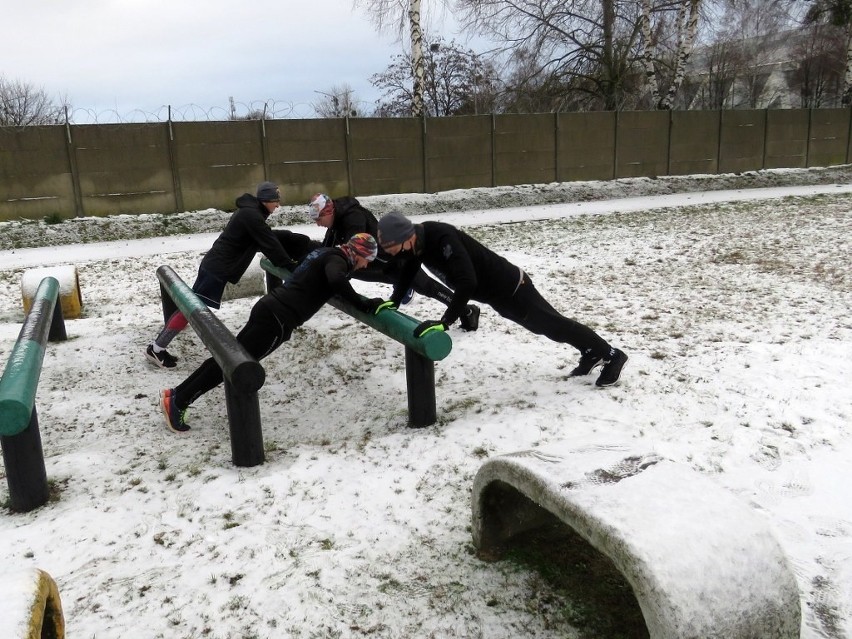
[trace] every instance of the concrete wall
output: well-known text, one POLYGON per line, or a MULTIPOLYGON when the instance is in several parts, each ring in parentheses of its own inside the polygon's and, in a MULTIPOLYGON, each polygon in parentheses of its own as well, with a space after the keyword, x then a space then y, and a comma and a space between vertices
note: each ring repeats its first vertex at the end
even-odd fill
POLYGON ((465 188, 553 182, 838 165, 850 162, 850 109, 793 110, 658 111, 482 115, 441 118, 374 118, 39 126, 19 128, 0 126, 0 219, 177 212, 210 208, 233 209, 235 198, 267 178, 281 184, 286 204, 305 204, 312 193, 368 195, 401 192, 432 192, 465 188))

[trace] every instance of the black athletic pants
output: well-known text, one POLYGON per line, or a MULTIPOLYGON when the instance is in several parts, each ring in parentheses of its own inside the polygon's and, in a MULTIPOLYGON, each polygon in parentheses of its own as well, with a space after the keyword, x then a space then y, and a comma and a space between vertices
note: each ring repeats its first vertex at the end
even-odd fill
MULTIPOLYGON (((283 343, 290 339, 293 328, 282 323, 278 316, 273 312, 265 300, 261 298, 252 309, 248 321, 237 336, 237 340, 253 358, 261 360, 274 351, 283 343)), ((183 410, 199 397, 223 382, 223 372, 212 356, 202 363, 200 367, 178 386, 174 389, 176 405, 183 410)))
POLYGON ((522 282, 511 297, 487 302, 497 313, 536 334, 542 335, 556 342, 568 344, 575 347, 583 354, 588 353, 606 357, 609 353, 610 345, 590 328, 572 319, 566 318, 554 309, 537 290, 528 275, 524 274, 522 282))

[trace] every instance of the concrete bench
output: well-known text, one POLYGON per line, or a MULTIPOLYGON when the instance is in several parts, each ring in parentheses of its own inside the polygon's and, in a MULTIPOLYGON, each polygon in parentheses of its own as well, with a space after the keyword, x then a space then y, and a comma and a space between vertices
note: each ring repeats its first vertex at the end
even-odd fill
POLYGON ((7 639, 63 639, 65 635, 64 617, 57 585, 47 573, 36 567, 0 573, 0 637, 7 639))
POLYGON ((801 622, 800 598, 797 585, 785 555, 761 517, 729 491, 691 469, 651 453, 639 452, 632 445, 591 445, 586 441, 572 446, 569 441, 556 447, 497 456, 485 462, 475 476, 472 495, 472 528, 474 541, 483 559, 499 559, 512 545, 512 541, 557 519, 590 544, 590 552, 598 552, 607 557, 628 582, 639 605, 650 636, 655 639, 738 639, 799 637, 801 622))

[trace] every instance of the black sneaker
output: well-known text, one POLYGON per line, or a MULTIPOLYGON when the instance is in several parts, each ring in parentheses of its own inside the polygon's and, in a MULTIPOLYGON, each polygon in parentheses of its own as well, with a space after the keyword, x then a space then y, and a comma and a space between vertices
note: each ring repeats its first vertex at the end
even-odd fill
POLYGON ((177 363, 177 358, 171 355, 166 349, 159 352, 154 352, 153 345, 149 345, 145 351, 145 355, 149 362, 161 368, 175 368, 177 363))
POLYGON ((611 348, 608 358, 604 360, 604 364, 599 377, 595 382, 596 386, 603 387, 615 384, 618 380, 624 366, 628 360, 627 355, 619 349, 611 348))
POLYGON ((603 364, 603 357, 591 353, 587 353, 582 355, 577 365, 569 374, 570 377, 579 376, 583 376, 589 374, 594 368, 603 364))
POLYGON ((480 309, 477 305, 469 305, 467 308, 467 313, 460 318, 460 329, 467 331, 476 331, 479 325, 480 309))
POLYGON ((160 403, 163 413, 166 425, 172 431, 178 433, 189 431, 190 427, 185 421, 185 417, 186 409, 179 409, 176 404, 174 392, 171 388, 161 392, 160 403))

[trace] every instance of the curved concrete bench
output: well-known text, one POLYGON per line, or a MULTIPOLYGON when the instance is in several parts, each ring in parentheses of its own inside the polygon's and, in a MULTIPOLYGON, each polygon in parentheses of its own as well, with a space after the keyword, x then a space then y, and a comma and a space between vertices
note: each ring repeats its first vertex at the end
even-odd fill
POLYGON ((45 572, 36 568, 0 573, 0 637, 7 639, 63 639, 65 635, 65 625, 58 588, 54 580, 45 572))
POLYGON ((628 446, 591 446, 586 442, 585 447, 565 445, 540 451, 524 451, 493 458, 484 463, 475 477, 472 495, 473 539, 483 558, 498 559, 518 535, 535 530, 558 518, 613 563, 630 585, 640 607, 650 636, 655 639, 736 639, 800 637, 801 616, 799 592, 789 564, 763 519, 734 495, 693 470, 653 454, 638 454, 628 446))

